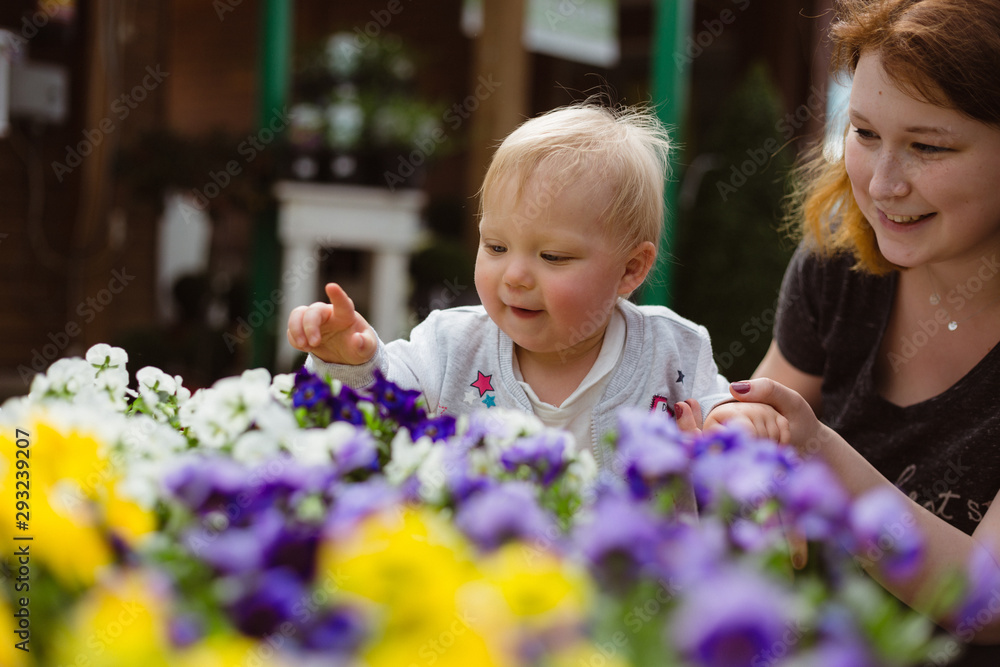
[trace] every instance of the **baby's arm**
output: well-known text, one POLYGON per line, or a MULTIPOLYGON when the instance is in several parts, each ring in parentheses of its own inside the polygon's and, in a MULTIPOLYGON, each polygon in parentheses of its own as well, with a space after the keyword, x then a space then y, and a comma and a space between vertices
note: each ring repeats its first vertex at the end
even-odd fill
POLYGON ((329 363, 359 365, 371 361, 377 349, 378 340, 374 330, 354 308, 353 302, 339 285, 331 282, 324 287, 330 303, 316 302, 308 306, 297 306, 289 316, 287 335, 289 343, 296 349, 313 354, 318 358, 329 363))

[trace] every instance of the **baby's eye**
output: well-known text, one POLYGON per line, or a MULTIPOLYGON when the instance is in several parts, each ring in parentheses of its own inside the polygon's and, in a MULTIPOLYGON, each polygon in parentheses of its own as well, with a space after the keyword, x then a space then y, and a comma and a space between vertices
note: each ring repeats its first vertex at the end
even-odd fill
POLYGON ((506 247, 501 245, 493 244, 483 244, 486 251, 492 254, 501 254, 506 251, 506 247))
POLYGON ((543 253, 539 256, 544 260, 552 263, 565 261, 569 259, 569 257, 559 255, 555 255, 550 253, 543 253))

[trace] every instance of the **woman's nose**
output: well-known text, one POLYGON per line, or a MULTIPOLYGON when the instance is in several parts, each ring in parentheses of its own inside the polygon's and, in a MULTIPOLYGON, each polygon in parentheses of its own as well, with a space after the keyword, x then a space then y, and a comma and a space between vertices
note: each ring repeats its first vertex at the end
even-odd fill
POLYGON ((873 166, 872 178, 869 184, 869 193, 874 201, 885 201, 906 196, 910 191, 910 183, 905 164, 894 153, 882 152, 877 157, 873 166))

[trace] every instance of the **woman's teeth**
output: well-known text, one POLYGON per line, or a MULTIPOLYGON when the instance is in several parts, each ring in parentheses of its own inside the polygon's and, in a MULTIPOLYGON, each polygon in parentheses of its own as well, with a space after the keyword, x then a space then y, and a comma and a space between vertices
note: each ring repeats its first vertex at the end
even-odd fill
POLYGON ((898 216, 894 215, 886 214, 886 218, 892 222, 901 224, 914 222, 927 217, 931 214, 915 216, 898 216))

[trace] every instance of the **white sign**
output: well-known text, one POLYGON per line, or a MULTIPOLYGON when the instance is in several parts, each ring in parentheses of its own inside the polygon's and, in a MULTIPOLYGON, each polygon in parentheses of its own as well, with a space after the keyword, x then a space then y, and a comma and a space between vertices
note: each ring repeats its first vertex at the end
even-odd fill
MULTIPOLYGON (((526 0, 523 43, 528 50, 588 64, 610 67, 618 62, 620 55, 618 39, 618 16, 616 0, 526 0)), ((465 0, 463 7, 462 28, 466 35, 473 37, 482 31, 482 0, 465 0)))

